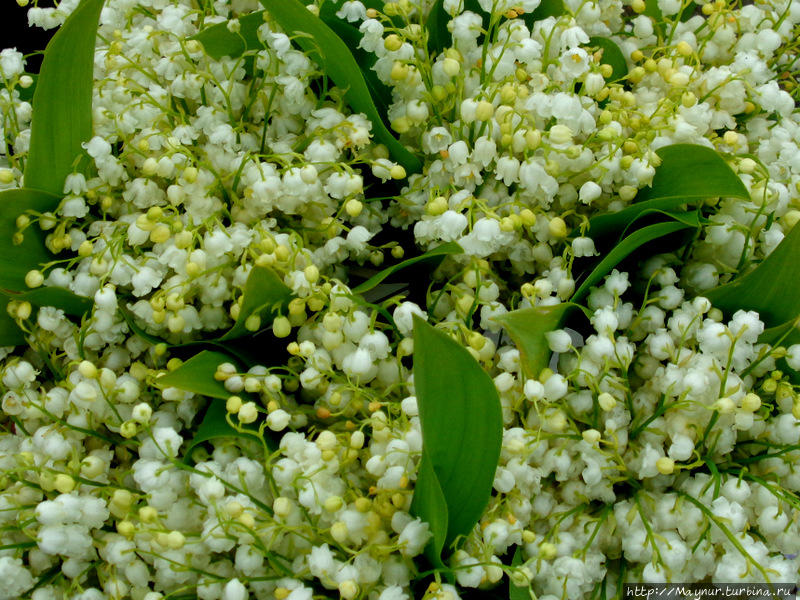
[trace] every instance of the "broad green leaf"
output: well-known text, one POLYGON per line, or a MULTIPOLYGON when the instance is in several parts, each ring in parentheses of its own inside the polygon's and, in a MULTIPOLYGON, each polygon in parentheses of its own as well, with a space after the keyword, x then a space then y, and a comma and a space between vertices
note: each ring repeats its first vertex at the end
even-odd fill
MULTIPOLYGON (((265 45, 259 40, 257 30, 263 23, 266 10, 260 10, 239 18, 239 32, 229 31, 227 23, 218 23, 206 28, 191 38, 202 43, 207 54, 213 58, 218 59, 224 56, 237 57, 248 51, 264 49, 265 45)), ((386 115, 391 98, 391 92, 380 80, 371 68, 377 57, 358 47, 362 35, 358 28, 336 17, 336 13, 342 3, 338 1, 323 3, 319 16, 349 48, 360 68, 372 98, 380 115, 386 115)), ((378 2, 366 2, 365 6, 382 9, 382 4, 378 2)))
POLYGON ((258 437, 257 432, 240 431, 232 427, 227 420, 227 411, 224 403, 220 401, 212 401, 209 404, 202 421, 184 453, 184 462, 190 462, 193 453, 199 444, 214 439, 230 437, 237 437, 247 439, 254 439, 258 437))
POLYGON ((781 346, 788 347, 792 345, 800 343, 800 322, 795 318, 776 326, 765 329, 757 340, 761 343, 768 343, 772 345, 780 344, 781 346))
POLYGON ((532 27, 534 22, 550 17, 559 17, 565 13, 565 8, 562 0, 542 0, 538 7, 530 13, 524 14, 522 18, 529 27, 532 27))
POLYGON ((13 237, 17 230, 16 219, 25 211, 43 212, 51 210, 59 204, 59 197, 42 191, 29 189, 14 189, 0 192, 0 287, 17 291, 28 289, 23 280, 28 271, 39 268, 41 264, 53 260, 53 255, 48 252, 44 244, 44 233, 34 224, 24 230, 22 243, 14 246, 13 237))
POLYGON ((549 347, 546 337, 548 332, 561 328, 569 312, 579 306, 572 303, 561 303, 556 305, 531 307, 511 311, 495 318, 504 327, 519 350, 523 369, 529 378, 537 378, 543 369, 548 366, 552 352, 549 347))
POLYGON ((81 316, 90 311, 93 305, 93 300, 89 298, 79 296, 64 288, 56 287, 43 287, 20 293, 10 292, 2 292, 11 300, 16 300, 27 301, 36 306, 50 306, 58 308, 62 310, 68 315, 77 316, 81 316))
POLYGON ((618 212, 599 215, 590 220, 589 233, 593 238, 598 238, 622 229, 642 213, 654 210, 674 210, 687 203, 694 203, 708 198, 719 197, 729 197, 749 199, 748 191, 740 179, 716 151, 704 146, 688 144, 677 144, 663 147, 655 152, 663 162, 656 168, 652 186, 641 190, 633 204, 618 212))
POLYGON ((414 316, 414 379, 423 439, 423 460, 430 460, 430 466, 419 473, 414 495, 422 494, 422 499, 416 500, 416 508, 436 509, 437 514, 425 518, 441 518, 442 512, 438 507, 436 485, 440 486, 447 510, 447 533, 442 547, 449 548, 457 538, 470 533, 488 504, 500 452, 503 428, 500 402, 494 383, 464 347, 448 335, 414 316))
POLYGON ((218 366, 223 363, 234 362, 228 354, 215 351, 204 350, 186 361, 176 369, 156 379, 155 384, 161 388, 173 387, 200 395, 226 400, 232 395, 224 386, 222 382, 217 381, 214 377, 218 366))
POLYGON ((419 262, 429 260, 441 259, 445 256, 459 254, 463 253, 463 249, 455 242, 447 242, 423 254, 403 261, 390 267, 386 268, 354 288, 352 292, 356 294, 362 294, 374 288, 388 277, 401 270, 419 262))
POLYGON ((245 286, 241 307, 237 320, 232 329, 222 336, 221 340, 228 340, 253 333, 246 328, 246 320, 253 314, 260 316, 260 324, 259 329, 271 323, 278 309, 286 306, 292 297, 292 291, 272 270, 266 267, 254 266, 251 270, 245 286))
MULTIPOLYGON (((189 462, 193 451, 198 444, 214 438, 227 437, 259 438, 258 430, 240 432, 229 425, 225 418, 226 412, 225 404, 219 400, 226 400, 233 394, 225 388, 223 383, 213 378, 218 366, 225 362, 237 364, 236 360, 229 354, 217 351, 204 350, 185 362, 175 370, 158 378, 155 383, 160 388, 173 387, 218 400, 212 400, 201 424, 187 449, 184 460, 189 462)), ((240 392, 239 396, 246 400, 252 399, 250 394, 240 392)), ((275 445, 267 436, 265 440, 269 448, 274 449, 275 445)))
MULTIPOLYGON (((40 268, 42 264, 52 261, 54 257, 47 250, 44 244, 44 235, 35 223, 24 229, 22 242, 16 246, 12 240, 17 230, 16 219, 26 211, 42 212, 54 209, 59 204, 59 197, 43 191, 28 189, 14 189, 0 192, 0 293, 15 300, 26 300, 36 306, 54 306, 63 310, 68 314, 79 316, 91 309, 92 303, 90 299, 80 297, 63 288, 45 287, 31 290, 27 288, 24 279, 29 270, 40 268)), ((8 300, 0 297, 0 311, 5 314, 8 300)), ((10 317, 1 330, 6 330, 7 326, 17 327, 10 317)), ((11 339, 19 339, 21 333, 9 333, 11 339)))
POLYGON ((363 34, 355 27, 333 16, 327 18, 321 14, 320 17, 346 45, 352 53, 354 58, 359 66, 372 99, 380 116, 384 118, 388 113, 388 108, 392 100, 391 90, 379 79, 375 71, 371 67, 376 63, 376 55, 367 52, 358 46, 363 34))
POLYGON ((33 99, 33 112, 30 145, 24 175, 25 187, 40 189, 55 194, 62 194, 65 177, 72 172, 73 165, 81 152, 81 144, 92 136, 92 99, 94 51, 100 12, 103 5, 103 0, 83 0, 58 31, 47 46, 33 99))
POLYGON ((634 226, 643 218, 650 215, 661 215, 673 220, 694 228, 698 228, 709 223, 709 220, 701 215, 699 210, 691 211, 669 211, 657 209, 648 209, 637 214, 624 228, 620 236, 620 240, 627 235, 628 231, 635 228, 634 226))
POLYGON ((6 302, 0 302, 0 347, 21 345, 26 343, 25 335, 8 313, 6 309, 6 302))
POLYGON ((415 489, 410 508, 410 512, 429 524, 432 538, 426 548, 425 554, 435 568, 445 568, 441 556, 443 550, 444 550, 448 526, 448 510, 446 500, 437 476, 427 455, 423 453, 420 461, 415 489))
POLYGON ((264 23, 264 9, 246 15, 239 18, 239 32, 229 31, 227 23, 218 23, 204 29, 190 38, 199 41, 208 55, 217 60, 225 56, 238 57, 246 51, 263 49, 264 45, 259 39, 257 33, 258 28, 264 23))
POLYGON ((769 327, 777 326, 794 319, 800 314, 800 259, 800 227, 795 226, 772 252, 755 269, 727 284, 716 288, 703 294, 713 305, 729 315, 740 309, 757 311, 762 321, 769 327))
POLYGON ((749 194, 744 184, 715 150, 706 146, 690 144, 675 144, 663 147, 656 151, 662 162, 657 168, 651 188, 643 190, 644 199, 675 197, 689 198, 732 197, 749 199, 749 194))
POLYGON ((431 7, 424 28, 428 35, 428 50, 432 57, 439 54, 451 44, 451 37, 446 25, 451 18, 443 8, 443 0, 436 0, 431 7))
POLYGON ((657 0, 645 0, 645 9, 643 14, 652 18, 659 22, 663 21, 663 16, 659 7, 657 0))
POLYGON ((590 289, 615 267, 621 261, 643 245, 647 243, 675 232, 691 228, 693 226, 677 221, 661 223, 647 226, 632 233, 615 246, 601 261, 587 277, 572 297, 573 301, 578 302, 588 293, 590 289))
POLYGON ((406 169, 409 174, 420 171, 421 167, 420 161, 394 137, 385 126, 371 97, 366 83, 357 62, 344 42, 322 21, 310 12, 297 0, 261 0, 262 4, 281 27, 296 43, 318 63, 337 86, 345 90, 345 98, 352 109, 365 114, 372 124, 372 131, 376 140, 386 145, 392 158, 406 169))
POLYGON ((602 53, 601 64, 609 64, 613 70, 611 75, 608 81, 617 81, 627 76, 628 72, 627 63, 623 54, 618 45, 611 39, 604 37, 594 36, 589 39, 589 47, 596 47, 602 50, 603 54, 602 53))

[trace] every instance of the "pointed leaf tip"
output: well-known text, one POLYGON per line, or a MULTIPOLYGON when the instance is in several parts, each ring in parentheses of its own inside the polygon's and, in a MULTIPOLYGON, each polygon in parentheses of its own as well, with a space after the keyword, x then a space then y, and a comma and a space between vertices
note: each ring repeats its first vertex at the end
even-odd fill
POLYGON ((457 538, 470 533, 488 504, 500 452, 503 431, 502 412, 498 394, 493 381, 463 346, 448 335, 415 315, 414 322, 414 379, 423 439, 423 457, 412 503, 416 515, 431 524, 435 541, 438 545, 436 528, 443 517, 436 487, 440 487, 447 514, 447 526, 442 548, 449 548, 457 538))

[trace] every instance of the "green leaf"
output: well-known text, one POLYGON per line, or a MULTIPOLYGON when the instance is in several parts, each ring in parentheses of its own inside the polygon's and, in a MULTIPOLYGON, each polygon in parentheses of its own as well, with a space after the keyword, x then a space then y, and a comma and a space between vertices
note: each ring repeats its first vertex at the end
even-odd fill
POLYGON ((728 315, 740 309, 757 311, 767 327, 774 327, 796 318, 800 312, 798 301, 800 294, 800 227, 794 226, 781 242, 755 269, 727 284, 716 288, 703 294, 711 301, 713 306, 718 308, 728 315))
POLYGON ((83 0, 53 37, 46 49, 32 104, 33 110, 30 145, 24 176, 25 186, 61 195, 66 177, 72 172, 74 162, 81 152, 81 144, 92 136, 92 99, 94 51, 100 12, 103 5, 103 0, 83 0))
POLYGON ((22 345, 26 343, 26 339, 24 333, 17 325, 15 320, 11 318, 6 309, 6 302, 0 302, 0 347, 22 345))
POLYGON ((29 189, 14 189, 0 192, 0 287, 18 291, 28 289, 23 280, 28 271, 38 268, 42 264, 53 260, 53 255, 48 252, 44 244, 44 235, 35 223, 24 230, 22 244, 13 245, 13 237, 17 230, 16 219, 25 211, 43 212, 51 210, 57 206, 60 200, 57 196, 42 191, 29 189))
POLYGON ((767 343, 773 345, 780 345, 784 347, 788 347, 792 345, 800 343, 800 322, 795 318, 776 326, 766 328, 758 338, 758 343, 767 343))
POLYGON ((575 304, 567 302, 549 306, 539 306, 520 309, 508 312, 496 318, 503 326, 519 350, 523 369, 529 378, 537 378, 543 369, 549 365, 551 353, 546 337, 547 333, 560 328, 571 310, 579 307, 575 304))
POLYGON ((253 439, 258 437, 258 432, 240 431, 232 427, 227 420, 227 412, 224 402, 211 400, 203 418, 195 434, 186 449, 184 455, 184 462, 190 462, 194 450, 202 443, 214 439, 230 437, 235 437, 247 439, 253 439))
POLYGON ((440 569, 446 567, 441 557, 447 536, 448 522, 448 509, 445 497, 436 474, 427 455, 423 453, 420 461, 417 478, 411 505, 410 512, 429 524, 432 538, 424 552, 435 568, 440 569))
POLYGON ((204 29, 190 38, 199 41, 203 46, 206 53, 211 57, 218 60, 224 56, 239 57, 246 51, 259 50, 265 47, 258 37, 257 30, 264 22, 264 9, 243 16, 238 19, 240 26, 238 32, 233 32, 228 29, 227 23, 218 23, 204 29))
POLYGON ((64 288, 56 287, 42 287, 25 292, 18 293, 5 291, 1 292, 11 300, 27 301, 36 306, 51 306, 62 310, 68 315, 77 316, 81 316, 90 311, 93 305, 93 300, 89 298, 79 296, 64 288))
POLYGON ((601 62, 603 64, 608 64, 613 68, 609 81, 617 81, 627 76, 628 72, 627 63, 623 54, 618 45, 609 38, 594 36, 589 39, 588 46, 598 48, 603 51, 601 62))
POLYGON ((673 144, 659 149, 655 152, 662 160, 661 164, 657 167, 652 186, 644 191, 645 199, 676 197, 688 198, 733 197, 749 199, 747 188, 715 149, 700 145, 688 144, 673 144))
POLYGON ((249 274, 245 286, 241 307, 238 317, 232 329, 222 336, 221 340, 228 340, 253 333, 245 327, 246 320, 255 313, 260 316, 262 328, 270 323, 280 308, 285 308, 288 304, 292 297, 292 290, 284 284, 274 271, 266 267, 253 266, 249 274))
POLYGON ((447 242, 423 254, 408 259, 390 267, 386 268, 351 290, 355 294, 362 294, 372 289, 393 274, 407 267, 422 261, 435 260, 441 260, 444 256, 459 254, 463 253, 463 249, 455 242, 447 242))
MULTIPOLYGON (((223 383, 216 380, 214 376, 219 365, 226 362, 235 364, 237 368, 241 368, 233 357, 226 353, 217 351, 204 350, 185 362, 175 370, 158 378, 154 383, 161 388, 173 387, 215 399, 210 402, 209 407, 195 436, 189 444, 183 460, 189 462, 196 446, 207 440, 223 437, 238 437, 256 439, 261 438, 257 429, 240 431, 232 427, 227 421, 225 404, 219 400, 226 400, 233 394, 225 388, 223 383)), ((269 437, 265 437, 266 445, 273 450, 276 446, 269 437)), ((243 400, 254 399, 249 393, 239 393, 243 400)))
POLYGON ((424 29, 428 34, 428 51, 432 58, 441 53, 444 49, 448 47, 451 41, 451 36, 447 29, 447 24, 450 19, 450 17, 443 8, 443 0, 436 0, 431 7, 426 21, 424 29))
POLYGON ((657 0, 646 0, 645 5, 645 9, 643 14, 652 18, 659 22, 663 21, 664 19, 658 4, 657 0))
POLYGON ((630 229, 635 229, 634 225, 648 215, 662 215, 670 219, 684 224, 693 228, 698 228, 709 223, 708 219, 702 216, 699 210, 689 211, 669 211, 657 209, 648 209, 639 213, 625 226, 620 237, 621 240, 627 233, 630 229))
POLYGON ((298 0, 261 0, 262 4, 281 27, 297 44, 317 62, 337 86, 345 90, 345 98, 352 109, 365 114, 372 123, 372 131, 375 139, 386 145, 392 158, 410 174, 421 170, 421 162, 394 137, 385 126, 372 98, 358 64, 344 42, 323 22, 306 9, 298 0))
MULTIPOLYGON (((66 314, 80 316, 91 310, 92 300, 78 296, 65 289, 56 287, 45 287, 29 290, 25 283, 25 276, 29 271, 53 260, 53 256, 44 246, 44 235, 35 223, 24 230, 22 243, 14 246, 13 237, 17 231, 16 218, 27 211, 42 212, 54 209, 59 204, 59 197, 43 191, 30 189, 13 189, 0 192, 0 293, 12 299, 28 301, 35 306, 52 306, 64 310, 66 314)), ((8 317, 0 327, 0 331, 6 331, 9 339, 20 339, 21 334, 12 318, 8 317)), ((6 307, 8 300, 0 298, 0 312, 7 316, 6 307)))
MULTIPOLYGON (((218 23, 206 28, 191 38, 202 43, 207 54, 213 58, 218 59, 224 56, 240 57, 244 52, 263 49, 265 46, 258 37, 258 29, 264 22, 264 15, 267 11, 262 9, 239 18, 239 32, 233 32, 228 29, 227 23, 218 23)), ((358 47, 362 35, 359 29, 335 16, 342 3, 329 1, 322 5, 319 16, 344 43, 350 49, 363 75, 371 96, 380 115, 386 115, 391 101, 391 91, 380 80, 371 68, 377 57, 358 47)), ((382 9, 382 2, 366 2, 365 6, 382 9)))
POLYGON ((689 144, 677 144, 663 147, 656 151, 662 162, 656 169, 652 186, 641 190, 633 204, 620 211, 596 216, 590 220, 589 233, 593 238, 598 238, 622 229, 641 214, 653 210, 674 210, 684 204, 716 197, 729 197, 749 199, 748 191, 740 179, 716 151, 704 146, 689 144))
POLYGON ((596 284, 620 262, 644 244, 678 231, 688 229, 693 226, 679 221, 660 223, 647 226, 632 233, 615 246, 601 261, 587 277, 572 297, 573 301, 578 302, 589 292, 590 288, 596 284))
POLYGON ((535 22, 550 17, 555 17, 557 18, 565 14, 565 8, 562 0, 542 0, 538 7, 530 13, 526 13, 522 17, 527 26, 531 28, 535 22))
POLYGON ((350 50, 360 69, 378 113, 383 119, 388 113, 388 108, 392 100, 391 90, 379 79, 376 72, 371 67, 376 63, 376 56, 364 50, 358 46, 362 38, 362 33, 355 27, 339 19, 333 15, 327 18, 321 14, 320 17, 345 44, 350 50))
POLYGON ((236 363, 228 354, 215 351, 204 350, 186 361, 176 369, 156 379, 155 384, 161 388, 173 387, 200 395, 226 400, 232 395, 224 386, 222 382, 217 381, 214 377, 218 366, 223 363, 236 363))
POLYGON ((433 520, 432 527, 443 515, 435 486, 440 486, 447 512, 447 531, 442 548, 449 548, 457 538, 470 533, 488 504, 500 452, 503 429, 500 401, 493 382, 464 347, 448 335, 414 316, 414 379, 423 439, 423 461, 430 461, 418 475, 412 506, 420 518, 433 520))

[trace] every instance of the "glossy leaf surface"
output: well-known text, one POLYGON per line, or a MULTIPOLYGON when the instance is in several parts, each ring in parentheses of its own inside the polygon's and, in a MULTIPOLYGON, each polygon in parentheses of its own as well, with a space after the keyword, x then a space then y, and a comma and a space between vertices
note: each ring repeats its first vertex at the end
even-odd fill
POLYGON ((433 56, 439 54, 450 44, 451 38, 447 28, 447 24, 450 18, 443 7, 443 0, 436 0, 431 7, 424 28, 428 35, 428 51, 433 56))
POLYGON ((643 213, 655 210, 672 211, 685 204, 716 197, 729 197, 749 199, 748 191, 740 179, 716 151, 704 146, 688 144, 676 144, 660 148, 657 153, 662 162, 656 169, 652 186, 641 190, 634 203, 620 211, 596 216, 590 220, 589 235, 595 239, 624 228, 632 221, 643 213))
POLYGON ((692 226, 680 221, 671 221, 647 226, 635 231, 624 239, 609 252, 584 280, 571 299, 578 303, 589 291, 599 281, 624 259, 646 243, 679 231, 691 228, 692 226))
POLYGON ((6 309, 6 302, 0 302, 0 347, 21 345, 26 343, 26 339, 23 331, 19 328, 14 320, 9 315, 6 309))
POLYGON ((194 451, 199 444, 214 439, 233 437, 248 439, 252 439, 257 435, 254 431, 252 434, 246 431, 239 431, 233 428, 227 421, 227 411, 224 403, 220 401, 211 401, 195 434, 189 444, 184 453, 184 461, 189 462, 194 451))
POLYGON ((392 158, 404 167, 408 174, 419 171, 422 167, 420 161, 394 137, 385 126, 372 98, 358 64, 345 43, 321 20, 310 12, 297 0, 261 0, 262 4, 281 27, 311 58, 317 62, 337 86, 345 90, 345 98, 352 109, 365 114, 372 124, 372 132, 376 140, 386 145, 392 158))
POLYGON ((550 17, 558 17, 564 14, 565 10, 563 0, 541 0, 539 6, 530 13, 526 14, 522 17, 526 24, 530 27, 537 21, 550 17))
POLYGON ((251 270, 246 283, 239 315, 232 329, 223 336, 220 340, 228 340, 252 333, 245 326, 245 322, 251 315, 256 314, 261 317, 260 329, 270 324, 275 315, 275 309, 279 307, 285 307, 292 298, 292 291, 270 268, 254 266, 251 270))
POLYGON ((72 172, 75 160, 82 153, 81 144, 92 136, 92 97, 95 42, 103 0, 83 0, 60 28, 47 46, 33 99, 33 110, 30 146, 24 174, 25 187, 40 189, 55 194, 62 194, 65 177, 72 172))
POLYGON ((232 395, 224 386, 222 382, 217 381, 214 376, 218 366, 223 363, 233 362, 230 356, 222 352, 204 350, 186 361, 176 369, 158 378, 155 383, 161 388, 173 387, 204 396, 226 400, 232 395))
MULTIPOLYGON (((371 68, 375 61, 375 55, 367 52, 358 46, 363 35, 358 28, 336 17, 332 10, 327 14, 321 11, 320 17, 345 44, 350 50, 359 67, 372 99, 375 104, 378 114, 384 118, 388 115, 388 109, 392 99, 391 91, 378 77, 376 72, 371 68)), ((323 6, 331 6, 333 3, 327 3, 323 6)))
POLYGON ((794 319, 800 312, 800 239, 800 227, 795 226, 784 238, 781 242, 755 269, 727 284, 704 293, 713 305, 729 315, 740 309, 757 311, 762 321, 769 327, 774 327, 794 319))
POLYGON ((191 38, 200 42, 208 55, 215 59, 219 59, 225 56, 238 57, 246 51, 263 49, 264 45, 259 39, 257 33, 258 28, 264 23, 264 9, 239 17, 239 32, 234 32, 228 29, 227 23, 218 23, 205 28, 191 38))
POLYGON ((644 199, 675 197, 692 198, 705 198, 721 196, 748 199, 749 195, 743 183, 721 156, 713 149, 705 146, 692 144, 674 144, 660 148, 656 153, 663 161, 657 168, 651 187, 643 192, 644 199))
MULTIPOLYGON (((225 56, 238 57, 247 51, 263 49, 265 46, 258 37, 258 29, 263 23, 266 10, 260 10, 239 18, 239 31, 230 31, 227 23, 218 23, 206 28, 191 38, 201 42, 207 54, 213 58, 218 59, 225 56)), ((341 5, 341 1, 328 1, 321 6, 319 18, 346 44, 359 66, 372 98, 380 115, 386 115, 391 98, 391 92, 380 80, 371 68, 375 61, 375 57, 358 47, 362 35, 357 27, 335 16, 341 5)), ((366 7, 382 8, 378 2, 365 2, 366 7)))
POLYGON ((51 210, 59 204, 59 197, 39 190, 23 189, 14 189, 0 192, 0 287, 17 291, 28 289, 24 282, 26 273, 53 259, 53 255, 48 252, 44 244, 44 235, 35 223, 24 230, 22 243, 18 245, 13 244, 13 237, 17 230, 16 223, 17 218, 26 211, 43 212, 51 210))
POLYGON ((499 457, 503 430, 500 402, 493 381, 462 345, 416 316, 414 322, 414 379, 423 439, 423 461, 430 461, 419 474, 412 503, 415 514, 435 526, 443 517, 436 487, 440 488, 447 511, 447 530, 442 547, 447 550, 456 539, 471 532, 488 503, 499 457))
POLYGON ((447 502, 435 471, 432 466, 430 458, 423 452, 418 471, 410 512, 428 523, 432 537, 424 553, 436 569, 445 567, 441 557, 447 537, 448 525, 448 513, 447 502))
POLYGON ((447 242, 421 255, 408 259, 390 267, 386 268, 354 288, 352 292, 356 294, 362 294, 374 288, 388 277, 401 270, 412 265, 423 261, 440 259, 448 255, 463 254, 463 249, 455 242, 447 242))
MULTIPOLYGON (((186 361, 176 369, 156 379, 156 385, 161 388, 173 387, 215 399, 211 401, 201 422, 184 455, 184 460, 188 462, 195 448, 202 442, 217 438, 230 437, 253 438, 256 433, 251 434, 246 431, 238 431, 227 422, 225 402, 232 394, 224 387, 223 383, 216 380, 214 375, 219 365, 226 362, 237 363, 231 356, 223 352, 204 350, 186 361)), ((247 394, 239 394, 245 400, 247 394)))
POLYGON ((549 363, 552 352, 549 347, 546 334, 562 326, 570 310, 577 308, 577 305, 570 303, 561 303, 556 305, 532 307, 514 310, 497 317, 497 321, 501 323, 515 344, 520 353, 522 366, 528 378, 536 378, 549 363))
POLYGON ((93 305, 92 299, 79 296, 66 289, 58 287, 43 287, 20 293, 5 292, 6 297, 13 300, 18 300, 27 301, 36 306, 52 306, 61 309, 68 315, 77 316, 81 316, 90 311, 93 305))
POLYGON ((29 210, 39 212, 50 210, 58 205, 59 198, 44 191, 25 189, 13 189, 0 192, 0 314, 0 345, 16 345, 24 343, 25 339, 23 333, 7 313, 8 300, 26 300, 35 306, 54 306, 63 310, 69 315, 82 315, 91 308, 92 303, 90 299, 80 297, 65 289, 52 287, 46 287, 30 290, 25 283, 25 275, 32 269, 36 269, 54 258, 44 246, 44 235, 35 223, 24 230, 22 243, 15 245, 12 240, 17 230, 16 223, 17 217, 29 210))

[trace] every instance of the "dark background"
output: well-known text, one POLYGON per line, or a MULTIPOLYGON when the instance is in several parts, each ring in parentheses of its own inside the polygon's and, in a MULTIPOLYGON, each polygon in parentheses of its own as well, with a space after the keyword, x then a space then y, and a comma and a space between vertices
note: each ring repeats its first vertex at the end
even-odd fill
MULTIPOLYGON (((22 8, 13 0, 4 3, 3 10, 3 17, 0 21, 0 48, 14 48, 26 55, 26 71, 32 73, 39 73, 42 57, 41 53, 56 29, 47 31, 37 27, 28 28, 27 13, 28 7, 22 8)), ((42 6, 48 6, 45 1, 42 6)))

